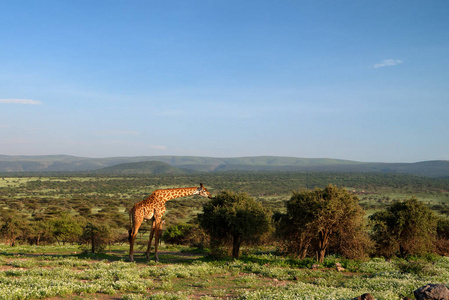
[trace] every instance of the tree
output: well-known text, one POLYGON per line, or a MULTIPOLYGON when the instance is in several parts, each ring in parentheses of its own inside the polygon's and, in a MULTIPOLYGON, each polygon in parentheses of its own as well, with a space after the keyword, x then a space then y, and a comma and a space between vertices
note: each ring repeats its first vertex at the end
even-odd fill
POLYGON ((22 238, 27 231, 28 222, 23 220, 23 217, 15 214, 11 214, 3 217, 3 224, 0 229, 0 234, 4 237, 6 242, 11 246, 15 246, 16 241, 18 238, 22 238))
POLYGON ((81 239, 87 243, 91 245, 91 249, 92 253, 99 253, 104 251, 107 245, 115 241, 116 236, 111 228, 106 224, 96 224, 88 223, 83 229, 83 233, 81 239))
POLYGON ((199 248, 203 248, 208 240, 208 236, 202 228, 200 228, 197 222, 192 222, 192 224, 176 224, 168 227, 163 233, 161 239, 167 244, 188 245, 199 248))
POLYGON ((412 198, 401 202, 397 202, 388 207, 384 210, 373 214, 370 218, 373 225, 372 237, 376 244, 378 254, 388 257, 399 255, 402 257, 409 255, 420 255, 434 251, 434 244, 437 226, 437 218, 431 210, 415 198, 412 198))
POLYGON ((58 243, 62 242, 64 244, 68 242, 72 243, 78 241, 81 236, 83 232, 83 222, 67 214, 62 214, 61 216, 50 220, 50 222, 53 226, 54 230, 53 234, 58 243))
POLYGON ((88 205, 83 203, 83 204, 78 205, 76 208, 76 210, 82 217, 87 218, 91 213, 91 206, 88 205))
POLYGON ((50 242, 54 241, 54 238, 53 233, 55 230, 53 226, 53 223, 49 220, 35 220, 31 222, 29 229, 28 236, 27 236, 29 244, 34 244, 39 247, 41 241, 46 242, 50 242))
POLYGON ((112 227, 117 228, 128 228, 129 224, 129 220, 128 216, 123 214, 118 211, 117 207, 106 207, 100 210, 97 214, 91 215, 91 219, 95 219, 97 223, 98 222, 105 223, 112 227))
POLYGON ((181 245, 185 245, 190 244, 190 236, 193 229, 193 225, 185 224, 177 224, 169 227, 165 230, 162 236, 162 240, 166 243, 171 244, 181 245))
POLYGON ((237 194, 232 192, 225 191, 213 198, 203 206, 203 213, 198 216, 200 226, 210 235, 211 243, 212 248, 225 244, 232 243, 232 257, 239 258, 240 248, 243 242, 256 242, 270 229, 270 213, 258 202, 244 193, 237 194))
POLYGON ((366 256, 370 245, 368 237, 365 231, 364 216, 364 211, 358 203, 358 198, 344 189, 329 184, 325 189, 305 190, 298 192, 294 192, 291 198, 286 204, 287 214, 277 216, 277 231, 287 252, 296 254, 301 258, 305 257, 311 248, 316 250, 319 262, 323 262, 326 252, 332 244, 333 250, 349 258, 360 258, 366 256))
POLYGON ((448 256, 449 254, 449 219, 440 217, 438 220, 437 225, 437 237, 435 242, 436 250, 437 254, 444 256, 448 256))

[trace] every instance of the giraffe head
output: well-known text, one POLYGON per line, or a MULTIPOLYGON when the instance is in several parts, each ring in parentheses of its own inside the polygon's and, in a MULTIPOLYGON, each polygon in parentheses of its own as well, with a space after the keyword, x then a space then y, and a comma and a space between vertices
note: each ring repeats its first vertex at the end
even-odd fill
POLYGON ((208 192, 208 190, 204 187, 202 183, 200 183, 200 187, 195 191, 194 195, 199 195, 204 197, 211 198, 210 192, 208 192))

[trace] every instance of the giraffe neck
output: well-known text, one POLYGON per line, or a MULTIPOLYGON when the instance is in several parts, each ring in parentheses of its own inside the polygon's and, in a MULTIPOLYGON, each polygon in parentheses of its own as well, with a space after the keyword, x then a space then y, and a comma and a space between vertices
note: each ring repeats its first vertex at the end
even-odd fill
POLYGON ((187 196, 192 195, 196 192, 198 188, 196 187, 191 187, 187 188, 182 188, 168 189, 158 190, 153 193, 156 193, 158 197, 164 200, 164 202, 173 199, 187 196))

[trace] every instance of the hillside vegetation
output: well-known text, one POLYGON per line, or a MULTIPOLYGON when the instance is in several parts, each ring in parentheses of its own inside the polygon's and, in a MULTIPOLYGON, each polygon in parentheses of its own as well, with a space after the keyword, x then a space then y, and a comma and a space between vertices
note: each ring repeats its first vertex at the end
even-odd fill
POLYGON ((103 168, 93 171, 94 174, 115 175, 147 175, 170 174, 185 174, 189 171, 177 168, 165 163, 158 161, 143 161, 145 162, 127 163, 115 165, 108 167, 103 168))
POLYGON ((122 174, 154 174, 151 166, 145 163, 152 161, 161 162, 182 170, 177 170, 166 167, 159 172, 175 173, 190 172, 214 172, 237 171, 309 171, 332 172, 369 172, 402 173, 433 177, 449 177, 449 161, 429 161, 413 163, 370 163, 345 160, 318 158, 314 159, 287 157, 264 156, 256 157, 222 158, 183 156, 113 157, 109 158, 88 158, 69 156, 10 156, 0 155, 0 173, 23 172, 83 172, 104 169, 98 172, 105 174, 117 174, 118 169, 122 168, 122 174), (119 167, 110 169, 104 168, 120 165, 119 167), (130 163, 135 165, 121 166, 130 163))

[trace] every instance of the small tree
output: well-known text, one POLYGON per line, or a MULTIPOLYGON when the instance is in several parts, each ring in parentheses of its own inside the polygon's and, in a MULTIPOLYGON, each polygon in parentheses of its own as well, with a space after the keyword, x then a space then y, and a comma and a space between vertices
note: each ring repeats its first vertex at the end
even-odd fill
POLYGON ((411 199, 393 204, 384 210, 373 214, 370 218, 373 225, 372 237, 376 243, 378 254, 388 257, 399 255, 402 257, 409 255, 421 255, 433 251, 437 225, 437 219, 433 212, 422 203, 415 198, 411 199))
POLYGON ((67 242, 72 243, 78 241, 81 236, 83 232, 83 222, 67 214, 64 214, 59 217, 49 220, 52 225, 54 230, 53 234, 58 243, 62 242, 63 246, 67 242))
POLYGON ((91 253, 98 253, 103 252, 106 248, 106 246, 114 241, 114 236, 113 232, 110 227, 106 224, 96 224, 88 223, 83 229, 82 240, 91 245, 91 253))
POLYGON ((351 194, 342 188, 338 188, 332 185, 328 185, 325 189, 305 190, 299 192, 295 192, 291 198, 286 204, 287 211, 285 215, 277 215, 278 221, 277 231, 282 240, 286 251, 298 255, 301 259, 306 256, 310 248, 314 248, 317 252, 319 262, 323 262, 325 254, 331 244, 335 251, 349 258, 360 258, 366 256, 370 243, 364 227, 364 211, 358 203, 358 199, 355 195, 351 194))
POLYGON ((449 254, 449 219, 441 217, 438 221, 437 226, 437 237, 435 242, 436 250, 437 254, 444 256, 448 256, 449 254))
POLYGON ((194 229, 193 225, 185 224, 177 224, 169 227, 165 230, 162 236, 162 239, 165 243, 170 244, 182 245, 186 245, 190 244, 190 239, 192 232, 193 228, 194 229))
POLYGON ((39 247, 41 241, 46 242, 52 242, 54 239, 53 233, 55 230, 53 226, 53 223, 49 220, 38 220, 31 222, 28 234, 28 240, 30 244, 34 244, 39 247))
POLYGON ((3 224, 0 229, 0 233, 8 244, 13 247, 16 243, 16 240, 23 237, 27 233, 28 222, 24 221, 20 216, 15 214, 11 214, 3 218, 3 224))
POLYGON ((77 212, 83 217, 86 218, 92 213, 92 211, 90 206, 86 204, 82 204, 76 207, 77 212))
POLYGON ((235 259, 239 257, 241 243, 259 240, 270 228, 270 217, 268 211, 258 202, 244 193, 237 194, 232 192, 224 191, 208 202, 203 206, 203 213, 198 216, 200 225, 210 236, 212 248, 228 243, 232 243, 232 255, 235 259))

